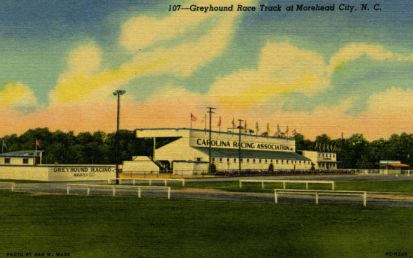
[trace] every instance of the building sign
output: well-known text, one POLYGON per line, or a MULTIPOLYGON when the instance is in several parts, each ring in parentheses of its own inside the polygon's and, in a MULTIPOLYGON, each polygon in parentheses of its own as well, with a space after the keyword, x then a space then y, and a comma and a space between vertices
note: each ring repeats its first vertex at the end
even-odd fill
MULTIPOLYGON (((211 147, 218 148, 227 148, 238 149, 240 146, 242 150, 243 149, 257 150, 266 151, 294 151, 294 148, 287 145, 267 142, 251 142, 241 141, 241 143, 238 141, 225 140, 221 140, 211 139, 211 147)), ((191 146, 202 147, 209 147, 209 139, 198 138, 191 139, 191 146)))
POLYGON ((107 173, 115 173, 115 167, 113 166, 54 166, 49 168, 49 172, 50 172, 58 174, 62 174, 69 173, 76 177, 87 177, 100 176, 107 173))

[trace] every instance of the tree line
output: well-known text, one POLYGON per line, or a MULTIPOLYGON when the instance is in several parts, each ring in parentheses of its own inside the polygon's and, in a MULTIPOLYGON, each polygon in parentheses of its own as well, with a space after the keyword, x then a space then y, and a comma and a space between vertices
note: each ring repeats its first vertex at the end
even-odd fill
MULTIPOLYGON (((83 132, 76 134, 72 132, 63 132, 59 130, 52 132, 47 128, 31 129, 20 135, 12 134, 0 138, 3 152, 8 152, 26 150, 35 150, 36 140, 40 143, 39 149, 44 151, 43 159, 43 163, 50 164, 115 164, 115 133, 106 133, 101 131, 93 132, 83 132)), ((306 139, 302 134, 296 134, 296 150, 303 150, 332 151, 337 152, 337 159, 341 168, 377 168, 380 160, 399 160, 403 163, 413 166, 413 134, 402 133, 401 135, 393 134, 387 139, 382 138, 377 140, 369 141, 361 134, 354 134, 347 138, 343 138, 332 139, 325 134, 317 136, 315 140, 306 139)), ((120 130, 119 136, 120 148, 120 161, 131 160, 132 156, 141 155, 151 156, 153 152, 153 141, 150 139, 137 139, 134 131, 126 130, 120 130)), ((156 143, 158 148, 169 141, 164 139, 164 144, 160 138, 156 143)))
POLYGON ((314 141, 309 140, 300 134, 296 135, 296 150, 319 150, 328 149, 325 151, 333 150, 337 153, 338 167, 343 168, 378 168, 378 164, 380 160, 397 160, 402 162, 411 166, 413 165, 413 134, 404 133, 391 135, 388 139, 381 138, 373 141, 369 141, 361 134, 357 133, 347 138, 342 137, 336 139, 332 139, 325 134, 316 137, 314 141))
MULTIPOLYGON (((75 135, 72 131, 68 132, 56 131, 52 132, 47 128, 31 129, 20 135, 12 134, 0 138, 3 152, 9 152, 25 150, 34 150, 36 147, 36 141, 41 145, 36 148, 43 151, 43 163, 48 164, 113 164, 116 162, 115 153, 115 133, 106 133, 101 131, 93 132, 82 132, 75 135)), ((138 141, 134 131, 124 130, 120 130, 119 134, 120 150, 120 160, 131 160, 133 155, 149 155, 145 152, 147 144, 147 140, 142 141, 138 141)))

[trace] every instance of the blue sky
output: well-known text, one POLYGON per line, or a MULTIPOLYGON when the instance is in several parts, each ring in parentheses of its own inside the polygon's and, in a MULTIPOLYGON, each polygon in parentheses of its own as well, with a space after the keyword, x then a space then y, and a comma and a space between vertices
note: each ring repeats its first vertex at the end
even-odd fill
MULTIPOLYGON (((28 119, 35 113, 40 117, 51 112, 60 103, 67 103, 64 94, 79 91, 76 87, 70 88, 79 78, 71 72, 70 59, 79 67, 93 59, 87 53, 92 53, 97 60, 90 66, 86 65, 88 85, 79 86, 82 90, 90 84, 95 86, 76 97, 70 96, 68 104, 87 106, 92 91, 105 89, 110 94, 113 87, 127 88, 129 105, 143 106, 153 104, 159 96, 168 93, 173 99, 182 101, 188 96, 199 98, 198 107, 193 103, 185 102, 186 107, 200 114, 206 105, 213 104, 219 107, 223 116, 229 117, 242 113, 263 123, 266 115, 277 113, 280 120, 270 122, 283 125, 292 124, 305 132, 305 126, 299 126, 304 112, 315 117, 324 117, 323 110, 334 109, 341 105, 341 109, 334 111, 342 121, 363 123, 361 117, 375 117, 372 111, 376 97, 392 99, 393 94, 410 95, 412 90, 413 4, 409 1, 377 1, 382 11, 359 11, 351 12, 337 10, 341 1, 245 1, 245 5, 253 5, 277 3, 284 7, 304 3, 309 4, 335 4, 335 12, 264 12, 208 14, 201 18, 202 14, 183 11, 179 14, 167 11, 169 3, 158 1, 65 1, 49 0, 37 1, 0 1, 0 99, 13 98, 2 107, 18 111, 19 118, 28 119), (176 57, 163 58, 162 51, 183 51, 192 51, 183 61, 176 57), (170 67, 152 68, 142 68, 167 61, 170 67), (8 96, 16 84, 23 96, 8 96), (205 37, 210 43, 197 45, 205 37), (259 88, 259 94, 252 93, 255 86, 259 88), (331 65, 334 60, 339 60, 339 66, 331 65), (159 31, 159 35, 149 35, 151 31, 159 31), (132 66, 138 70, 128 75, 132 66), (128 40, 136 34, 136 39, 126 42, 125 36, 128 40), (139 43, 140 38, 146 38, 146 43, 139 43), (67 83, 67 76, 74 80, 67 83), (213 34, 222 27, 222 32, 213 34), (235 89, 226 92, 230 86, 235 89), (129 72, 122 71, 125 66, 129 72), (265 56, 271 56, 265 62, 265 56)), ((336 134, 343 130, 353 133, 359 131, 366 133, 372 129, 361 126, 339 128, 337 132, 326 131, 336 134)), ((176 1, 186 6, 193 2, 202 5, 217 4, 217 1, 198 1, 192 2, 176 1)), ((390 127, 376 135, 385 136, 398 131, 399 127, 390 127)), ((307 123, 310 135, 323 128, 307 123)), ((360 8, 360 1, 345 1, 349 4, 360 8)), ((224 5, 240 3, 232 1, 220 1, 224 5)), ((111 101, 102 95, 102 105, 111 101)), ((141 118, 131 119, 130 127, 134 127, 133 123, 141 118)), ((389 117, 393 111, 382 111, 389 117)), ((400 130, 411 130, 401 125, 400 130)), ((329 118, 329 126, 335 122, 329 118)), ((174 117, 176 121, 184 117, 174 117)), ((46 125, 48 119, 42 118, 46 125)))

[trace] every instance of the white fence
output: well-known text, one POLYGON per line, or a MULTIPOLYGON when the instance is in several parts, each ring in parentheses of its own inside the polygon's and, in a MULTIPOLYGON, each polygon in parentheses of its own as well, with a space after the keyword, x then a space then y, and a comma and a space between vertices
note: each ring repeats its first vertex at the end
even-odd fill
MULTIPOLYGON (((126 183, 132 183, 134 186, 136 183, 143 182, 147 182, 150 187, 153 184, 151 183, 159 182, 163 182, 164 186, 168 186, 168 182, 181 182, 182 186, 185 186, 185 179, 160 179, 156 178, 146 179, 134 179, 118 178, 119 182, 119 184, 126 183)), ((112 178, 114 179, 108 179, 108 184, 111 184, 112 182, 116 182, 116 178, 112 178)))
POLYGON ((319 199, 320 195, 333 196, 361 196, 363 200, 363 206, 367 206, 367 192, 365 191, 342 191, 320 190, 309 190, 289 189, 274 189, 274 202, 278 204, 278 195, 282 193, 287 194, 314 195, 315 197, 315 204, 319 205, 319 199))
POLYGON ((116 190, 118 189, 137 190, 138 198, 142 198, 142 191, 145 190, 166 190, 167 192, 167 198, 170 199, 171 197, 171 187, 159 186, 131 186, 109 185, 102 185, 82 184, 68 184, 66 185, 67 195, 71 194, 70 193, 70 189, 77 188, 86 189, 86 194, 90 196, 90 193, 91 189, 95 188, 106 189, 112 189, 112 196, 116 196, 116 190))
MULTIPOLYGON (((12 193, 13 192, 14 192, 15 187, 15 183, 13 182, 0 182, 0 185, 4 185, 8 188, 5 189, 10 189, 12 193), (8 186, 10 187, 7 187, 8 186)), ((5 188, 0 188, 0 189, 4 189, 5 188)))
POLYGON ((283 185, 283 189, 286 189, 287 183, 305 183, 306 187, 307 190, 309 186, 309 184, 330 184, 331 186, 331 190, 335 190, 335 183, 334 181, 318 180, 239 180, 239 187, 242 188, 242 183, 261 183, 262 190, 263 188, 264 190, 264 183, 282 183, 283 185))

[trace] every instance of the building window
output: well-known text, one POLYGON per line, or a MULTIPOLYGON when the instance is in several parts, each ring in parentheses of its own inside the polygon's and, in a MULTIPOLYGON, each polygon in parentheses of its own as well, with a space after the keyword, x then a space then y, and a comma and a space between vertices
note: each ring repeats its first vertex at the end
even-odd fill
POLYGON ((4 161, 5 164, 10 164, 10 158, 5 158, 4 161))
POLYGON ((249 163, 249 159, 247 159, 247 163, 249 163))
POLYGON ((265 164, 267 164, 267 159, 265 159, 265 164))
POLYGON ((253 163, 255 163, 255 161, 257 160, 253 159, 253 163))
POLYGON ((197 156, 196 161, 200 162, 202 160, 200 159, 202 158, 198 157, 197 156))
POLYGON ((276 164, 278 164, 278 160, 276 160, 276 164))
POLYGON ((259 163, 261 163, 261 159, 259 159, 259 163))
POLYGON ((240 162, 241 163, 243 163, 243 159, 241 157, 240 162))
POLYGON ((284 160, 281 160, 281 164, 283 164, 284 160))
POLYGON ((23 158, 23 164, 28 164, 28 158, 23 158))
POLYGON ((227 163, 231 162, 230 161, 229 157, 228 159, 227 157, 227 163))
POLYGON ((236 163, 236 158, 234 158, 234 163, 236 163))
POLYGON ((222 158, 219 158, 219 162, 222 163, 222 158))

